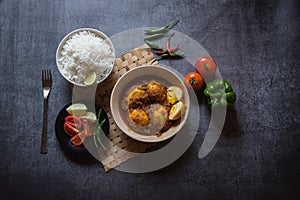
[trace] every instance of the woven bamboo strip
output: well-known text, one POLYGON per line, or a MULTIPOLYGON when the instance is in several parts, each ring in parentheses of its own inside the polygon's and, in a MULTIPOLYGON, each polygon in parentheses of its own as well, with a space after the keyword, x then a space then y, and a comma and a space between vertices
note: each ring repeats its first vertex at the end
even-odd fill
POLYGON ((147 65, 154 65, 158 64, 153 54, 147 45, 143 45, 131 51, 116 59, 115 65, 111 74, 106 80, 98 85, 96 93, 96 101, 106 112, 108 116, 110 126, 108 138, 112 143, 111 147, 104 152, 101 148, 99 151, 99 155, 102 163, 106 172, 119 165, 131 158, 139 153, 145 152, 146 149, 154 144, 145 143, 134 140, 130 138, 126 135, 119 129, 111 115, 109 103, 112 90, 115 84, 120 77, 129 70, 140 66, 147 65))

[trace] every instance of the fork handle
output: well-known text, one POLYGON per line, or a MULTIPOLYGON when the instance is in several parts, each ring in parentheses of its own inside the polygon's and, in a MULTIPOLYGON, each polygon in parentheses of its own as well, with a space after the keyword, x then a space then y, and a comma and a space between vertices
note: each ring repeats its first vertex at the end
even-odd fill
POLYGON ((46 154, 47 152, 47 106, 48 102, 47 99, 44 99, 43 116, 43 126, 42 133, 41 144, 40 153, 42 154, 46 154))

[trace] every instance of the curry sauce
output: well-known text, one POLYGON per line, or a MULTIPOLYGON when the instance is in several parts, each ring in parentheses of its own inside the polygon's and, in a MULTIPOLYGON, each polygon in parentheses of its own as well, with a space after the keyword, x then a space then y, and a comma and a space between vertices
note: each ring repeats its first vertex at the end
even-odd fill
POLYGON ((171 96, 168 92, 168 86, 159 82, 155 81, 151 81, 145 82, 145 81, 138 84, 134 85, 125 92, 124 97, 121 103, 122 118, 129 128, 138 133, 144 135, 155 135, 160 136, 164 132, 168 130, 173 126, 178 124, 180 122, 180 118, 173 120, 169 120, 170 111, 172 107, 179 99, 172 99, 172 101, 167 97, 171 96))

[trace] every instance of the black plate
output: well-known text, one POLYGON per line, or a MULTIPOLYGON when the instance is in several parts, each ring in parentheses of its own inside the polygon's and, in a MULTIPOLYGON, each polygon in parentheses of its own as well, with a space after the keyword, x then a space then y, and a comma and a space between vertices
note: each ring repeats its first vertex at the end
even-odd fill
MULTIPOLYGON (((62 148, 69 157, 81 159, 87 158, 92 156, 91 155, 84 145, 78 146, 80 147, 75 147, 70 141, 70 136, 67 135, 64 131, 63 126, 65 121, 65 117, 69 115, 67 111, 65 110, 73 103, 69 103, 61 109, 56 119, 55 126, 56 137, 61 145, 62 148)), ((106 119, 106 120, 102 127, 103 132, 107 135, 109 132, 109 121, 107 115, 103 109, 98 105, 95 102, 83 100, 82 101, 78 101, 75 103, 82 103, 86 105, 88 109, 88 111, 94 111, 98 112, 100 108, 102 109, 101 113, 100 120, 106 119)), ((92 136, 85 138, 85 144, 89 144, 89 148, 95 148, 93 136, 92 136)))

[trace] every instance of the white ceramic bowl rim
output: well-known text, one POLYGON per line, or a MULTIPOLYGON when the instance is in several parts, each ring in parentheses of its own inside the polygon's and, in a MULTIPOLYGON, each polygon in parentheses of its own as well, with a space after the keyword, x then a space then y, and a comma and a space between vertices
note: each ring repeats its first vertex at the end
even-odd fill
POLYGON ((114 119, 118 127, 126 134, 130 137, 139 141, 146 142, 160 142, 166 140, 170 138, 180 131, 184 125, 187 119, 189 111, 189 95, 186 87, 184 83, 177 74, 173 72, 169 69, 158 65, 154 66, 144 66, 138 67, 127 72, 118 80, 114 87, 111 95, 110 104, 111 112, 114 119), (186 108, 181 120, 180 124, 172 127, 161 135, 159 137, 154 135, 152 136, 147 136, 139 134, 130 129, 125 123, 120 115, 119 106, 119 97, 120 93, 126 85, 126 79, 130 79, 132 77, 137 78, 141 77, 141 75, 146 73, 146 74, 150 73, 168 81, 182 89, 184 94, 184 101, 186 108), (174 79, 172 80, 177 82, 176 83, 172 82, 168 79, 162 76, 166 73, 174 79), (156 73, 160 71, 162 73, 156 73))
POLYGON ((56 64, 59 71, 64 78, 71 83, 78 86, 92 86, 78 83, 68 79, 68 78, 65 77, 61 69, 61 66, 58 60, 59 60, 60 56, 60 53, 66 41, 73 35, 80 32, 87 31, 94 33, 98 36, 107 41, 110 46, 111 46, 113 53, 113 62, 111 67, 110 65, 109 72, 105 75, 106 76, 92 85, 98 84, 104 81, 111 73, 113 69, 115 62, 115 49, 113 44, 109 37, 104 33, 98 30, 91 28, 81 28, 74 30, 66 35, 64 37, 59 44, 56 51, 56 64))

